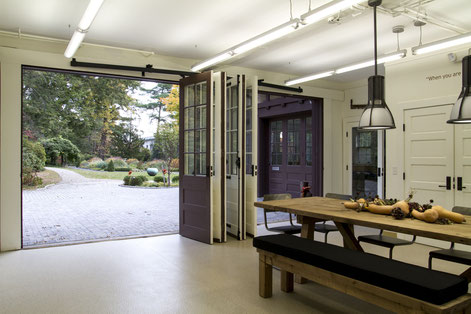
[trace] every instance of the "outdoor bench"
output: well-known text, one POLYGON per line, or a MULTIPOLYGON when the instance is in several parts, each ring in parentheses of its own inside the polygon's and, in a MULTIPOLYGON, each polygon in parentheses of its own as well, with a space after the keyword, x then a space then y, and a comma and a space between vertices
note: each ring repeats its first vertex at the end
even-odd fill
POLYGON ((310 280, 398 313, 471 313, 471 295, 467 293, 468 289, 468 281, 462 277, 366 253, 348 249, 342 247, 285 234, 254 237, 253 244, 259 254, 259 293, 261 297, 267 298, 272 296, 272 266, 278 267, 281 271, 281 290, 287 292, 293 291, 294 285, 293 274, 297 274, 310 280))

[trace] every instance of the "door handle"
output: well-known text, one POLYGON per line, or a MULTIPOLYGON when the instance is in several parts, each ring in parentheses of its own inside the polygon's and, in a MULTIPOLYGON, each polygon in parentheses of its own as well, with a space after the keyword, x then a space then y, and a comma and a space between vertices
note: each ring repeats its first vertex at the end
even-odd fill
POLYGON ((251 172, 252 176, 256 176, 257 174, 257 166, 255 165, 253 165, 251 166, 252 170, 252 174, 251 172))
POLYGON ((377 177, 381 177, 381 169, 379 166, 377 169, 377 177))
POLYGON ((448 190, 451 190, 451 178, 452 177, 448 176, 446 178, 446 185, 439 185, 439 187, 444 187, 448 190))
POLYGON ((457 190, 460 191, 461 191, 467 187, 463 187, 462 178, 463 177, 457 177, 457 190))

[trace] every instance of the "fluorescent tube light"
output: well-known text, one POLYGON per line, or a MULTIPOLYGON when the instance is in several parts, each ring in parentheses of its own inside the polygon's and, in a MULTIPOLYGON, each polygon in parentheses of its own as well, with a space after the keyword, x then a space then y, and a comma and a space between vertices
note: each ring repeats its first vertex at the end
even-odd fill
POLYGON ((306 13, 301 16, 301 20, 303 23, 310 24, 317 22, 330 16, 340 11, 348 8, 353 5, 355 5, 361 2, 363 2, 366 0, 335 0, 337 1, 332 1, 320 7, 310 11, 306 13))
POLYGON ((66 58, 70 58, 74 55, 76 51, 79 47, 85 36, 85 33, 78 30, 76 30, 73 35, 65 51, 64 55, 66 58))
POLYGON ((98 12, 104 1, 105 0, 90 0, 90 1, 78 25, 78 27, 82 30, 88 30, 96 16, 98 12))
POLYGON ((288 22, 259 35, 240 44, 236 46, 231 49, 235 54, 240 54, 248 51, 272 41, 282 37, 296 30, 297 25, 299 22, 298 18, 288 22))
POLYGON ((320 73, 307 76, 298 78, 297 79, 287 80, 285 83, 285 85, 289 86, 301 83, 318 79, 330 76, 334 74, 334 71, 328 71, 326 72, 320 73))
POLYGON ((463 44, 470 43, 471 41, 471 33, 461 35, 445 39, 427 44, 418 46, 412 48, 412 52, 414 55, 427 53, 463 44))
MULTIPOLYGON (((373 66, 375 61, 374 62, 374 59, 368 61, 351 65, 337 69, 335 72, 337 74, 345 73, 351 71, 368 67, 373 66)), ((404 49, 390 54, 385 55, 379 58, 378 57, 377 63, 380 64, 400 59, 405 57, 408 51, 404 49)))
POLYGON ((198 71, 202 69, 218 63, 228 59, 232 57, 233 54, 229 51, 226 52, 221 54, 220 54, 212 58, 206 60, 193 66, 192 66, 191 70, 194 71, 198 71))
POLYGON ((105 0, 90 0, 90 1, 79 23, 77 28, 72 37, 68 45, 64 54, 65 57, 70 58, 74 55, 77 50, 82 42, 84 38, 104 1, 105 0))

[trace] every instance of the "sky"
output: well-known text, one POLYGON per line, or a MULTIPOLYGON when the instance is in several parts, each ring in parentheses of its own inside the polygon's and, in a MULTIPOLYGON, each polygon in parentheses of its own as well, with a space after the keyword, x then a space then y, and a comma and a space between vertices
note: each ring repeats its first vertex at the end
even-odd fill
MULTIPOLYGON (((133 124, 141 133, 141 137, 153 137, 157 127, 157 121, 151 121, 148 115, 152 113, 150 110, 138 109, 138 112, 132 113, 122 111, 121 114, 124 116, 133 118, 133 124)), ((141 103, 147 103, 152 102, 150 98, 142 92, 137 91, 130 95, 141 103)), ((142 81, 141 86, 148 89, 155 87, 158 84, 153 82, 142 81)), ((167 116, 168 114, 167 112, 163 112, 162 116, 167 116)))

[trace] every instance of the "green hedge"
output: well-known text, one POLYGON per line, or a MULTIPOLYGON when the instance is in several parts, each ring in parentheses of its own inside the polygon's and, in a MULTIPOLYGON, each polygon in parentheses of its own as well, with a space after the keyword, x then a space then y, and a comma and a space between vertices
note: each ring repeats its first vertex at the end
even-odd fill
POLYGON ((179 176, 177 175, 173 176, 171 179, 171 183, 179 183, 179 176))
POLYGON ((164 179, 162 175, 156 175, 153 180, 156 182, 164 182, 164 179))
POLYGON ((136 176, 125 176, 123 180, 124 181, 124 185, 139 186, 148 181, 148 180, 147 176, 143 175, 140 175, 136 176))
POLYGON ((127 171, 133 170, 129 167, 116 167, 115 170, 116 171, 129 172, 127 171))

